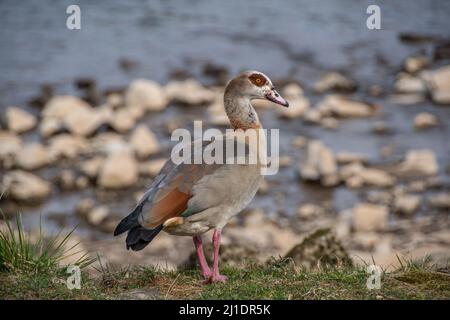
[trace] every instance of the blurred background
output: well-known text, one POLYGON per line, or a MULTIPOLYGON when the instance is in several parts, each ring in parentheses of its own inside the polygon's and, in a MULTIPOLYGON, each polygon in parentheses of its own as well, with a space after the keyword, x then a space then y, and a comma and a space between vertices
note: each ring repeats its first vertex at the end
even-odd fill
MULTIPOLYGON (((256 104, 264 128, 280 128, 280 173, 268 177, 250 206, 224 230, 228 263, 240 263, 245 257, 263 261, 271 256, 284 256, 318 229, 329 228, 330 232, 318 233, 318 244, 312 251, 327 249, 322 253, 343 258, 348 254, 355 263, 372 260, 386 267, 398 264, 397 255, 419 259, 429 254, 436 263, 444 263, 450 257, 450 142, 450 2, 443 0, 419 1, 375 1, 381 10, 381 30, 369 30, 366 26, 368 1, 259 1, 254 3, 238 1, 76 1, 81 10, 81 30, 66 29, 66 8, 74 2, 50 0, 20 2, 3 0, 0 5, 0 180, 2 191, 0 207, 8 219, 22 212, 25 226, 33 234, 40 224, 50 233, 77 227, 75 236, 82 244, 84 250, 115 264, 155 264, 173 268, 186 262, 192 250, 191 239, 161 235, 143 252, 126 252, 123 238, 112 238, 112 231, 119 220, 129 213, 171 152, 170 132, 179 127, 192 129, 193 120, 203 120, 206 127, 228 127, 222 108, 223 87, 228 80, 242 70, 252 69, 262 71, 270 77, 292 104, 287 111, 265 103, 256 104), (248 250, 233 253, 239 247, 248 250)), ((303 252, 298 263, 316 265, 317 259, 303 252)))

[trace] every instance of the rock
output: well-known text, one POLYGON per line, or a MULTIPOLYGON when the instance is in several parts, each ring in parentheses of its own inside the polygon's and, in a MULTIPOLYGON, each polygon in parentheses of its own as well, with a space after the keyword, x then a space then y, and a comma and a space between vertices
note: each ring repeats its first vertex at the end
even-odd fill
POLYGON ((127 91, 125 95, 125 104, 128 106, 136 106, 141 107, 145 110, 152 111, 160 111, 164 109, 168 104, 168 98, 163 88, 156 82, 144 79, 137 79, 132 82, 127 91))
POLYGON ((191 105, 199 105, 203 104, 210 103, 215 99, 215 93, 211 90, 205 88, 194 79, 189 79, 182 81, 172 81, 167 84, 165 88, 166 93, 170 99, 182 104, 191 105))
POLYGON ((86 137, 91 135, 103 124, 109 122, 109 114, 89 107, 81 108, 76 112, 70 112, 64 119, 64 123, 68 131, 75 135, 86 137))
POLYGON ((367 104, 362 102, 355 101, 345 97, 336 95, 329 95, 316 107, 320 112, 322 116, 327 115, 331 115, 340 117, 344 118, 361 117, 368 117, 374 115, 374 108, 367 104))
POLYGON ((88 178, 84 176, 79 176, 75 181, 75 186, 79 189, 83 189, 89 186, 89 182, 88 178))
POLYGON ((137 164, 135 160, 129 153, 125 152, 119 152, 111 154, 107 157, 102 168, 100 170, 97 182, 100 187, 113 189, 122 188, 128 187, 136 183, 138 176, 138 168, 137 164))
POLYGON ((43 118, 39 125, 39 131, 42 137, 47 138, 54 134, 55 134, 60 131, 63 127, 63 125, 61 121, 55 118, 43 118))
POLYGON ((93 179, 97 177, 100 170, 104 162, 104 158, 100 156, 98 156, 91 159, 86 160, 81 163, 80 168, 81 172, 91 179, 93 179))
POLYGON ((70 170, 64 169, 66 170, 61 170, 58 177, 58 182, 60 186, 63 190, 71 190, 75 188, 75 180, 76 178, 74 172, 70 170))
POLYGON ((289 108, 278 108, 279 115, 281 118, 292 119, 301 117, 307 112, 310 107, 309 99, 304 96, 302 88, 296 84, 293 83, 286 86, 283 91, 283 95, 289 102, 289 108))
POLYGON ((106 104, 113 109, 117 109, 124 106, 125 102, 124 96, 122 94, 115 92, 117 93, 111 93, 107 95, 106 100, 106 104))
POLYGON ((310 104, 309 99, 303 96, 297 96, 299 97, 291 98, 292 99, 286 98, 289 102, 289 107, 287 108, 279 108, 279 115, 281 118, 292 119, 298 118, 303 116, 307 111, 310 107, 310 104))
POLYGON ((380 204, 387 206, 392 202, 393 196, 390 192, 388 192, 380 190, 370 190, 367 194, 367 200, 370 202, 380 204))
POLYGON ((409 215, 413 213, 418 210, 421 204, 421 196, 415 195, 405 195, 407 194, 396 197, 394 203, 394 208, 396 212, 409 215))
POLYGON ((29 143, 22 148, 17 154, 15 158, 16 162, 16 165, 20 168, 27 170, 32 170, 40 168, 49 164, 51 161, 50 155, 48 151, 42 144, 38 143, 29 143))
POLYGON ((139 173, 142 175, 146 175, 152 177, 156 177, 159 173, 166 162, 167 160, 163 158, 159 159, 152 160, 139 164, 139 173))
POLYGON ((2 181, 2 189, 6 197, 11 198, 17 201, 28 203, 34 203, 42 201, 49 196, 51 192, 51 188, 50 184, 38 176, 30 173, 19 170, 14 170, 5 174, 2 181))
POLYGON ((439 169, 436 157, 433 151, 426 149, 421 149, 419 150, 411 150, 407 153, 404 161, 398 166, 398 170, 396 172, 403 175, 419 176, 434 175, 438 173, 439 169))
POLYGON ((330 229, 319 229, 306 237, 301 243, 293 247, 284 257, 284 259, 288 258, 293 260, 297 266, 302 266, 306 268, 315 268, 343 266, 350 266, 353 264, 351 259, 339 240, 335 236, 330 229))
POLYGON ((88 109, 91 107, 87 103, 77 97, 71 96, 65 95, 67 96, 56 96, 51 99, 45 106, 42 112, 42 116, 45 118, 54 118, 60 120, 65 120, 66 116, 73 112, 75 113, 80 112, 84 109, 88 109))
POLYGON ((86 217, 88 213, 89 212, 93 209, 95 204, 93 200, 89 198, 81 200, 80 200, 76 208, 76 214, 77 214, 83 217, 86 217))
POLYGON ((115 112, 112 116, 109 122, 112 128, 116 131, 122 133, 128 132, 130 130, 135 126, 136 120, 135 116, 134 115, 130 110, 126 108, 122 108, 115 112))
POLYGON ((429 62, 427 57, 425 56, 413 56, 415 57, 410 57, 406 59, 404 66, 404 69, 409 73, 416 73, 420 71, 429 66, 429 62))
POLYGON ((17 133, 22 133, 28 131, 32 129, 36 126, 37 122, 36 117, 30 113, 17 107, 8 107, 6 111, 6 122, 8 129, 17 133))
POLYGON ((450 209, 450 193, 438 193, 440 194, 433 195, 429 197, 428 201, 431 206, 437 209, 443 209, 447 210, 450 209))
POLYGON ((355 91, 357 87, 356 82, 351 79, 346 77, 338 72, 330 72, 322 76, 320 80, 314 84, 314 91, 318 93, 323 93, 326 91, 332 90, 342 92, 351 92, 355 91))
POLYGON ((353 215, 353 225, 356 231, 362 231, 360 232, 369 231, 382 231, 387 227, 389 211, 385 206, 381 205, 366 203, 361 203, 356 206, 352 209, 353 215))
POLYGON ((139 125, 133 132, 130 138, 130 142, 133 150, 139 158, 144 158, 159 152, 160 148, 158 141, 154 133, 150 130, 149 130, 147 126, 143 125, 139 125))
POLYGON ((109 215, 109 211, 108 207, 104 206, 94 207, 93 209, 88 211, 86 215, 86 218, 89 224, 96 226, 100 225, 108 216, 109 215))
POLYGON ((336 159, 337 163, 341 165, 346 164, 358 162, 359 163, 367 163, 368 161, 368 157, 362 154, 344 151, 336 153, 336 159))
POLYGON ((300 166, 299 171, 301 176, 304 180, 315 181, 320 181, 323 186, 333 186, 339 183, 336 160, 332 151, 324 145, 321 141, 313 140, 308 143, 306 154, 306 159, 300 166))
POLYGON ((447 105, 450 104, 450 66, 445 66, 433 71, 424 72, 423 77, 426 82, 431 95, 431 97, 434 103, 447 105))
POLYGON ((12 165, 15 156, 22 148, 22 141, 20 137, 14 133, 6 131, 0 131, 0 163, 7 166, 12 165))
POLYGON ((300 219, 308 220, 312 218, 315 218, 324 214, 325 213, 325 209, 318 205, 310 203, 308 203, 303 205, 298 209, 297 213, 300 219))
POLYGON ((402 73, 400 74, 399 74, 396 81, 394 85, 395 91, 399 93, 403 93, 412 94, 410 93, 419 94, 425 94, 427 90, 425 82, 421 79, 421 78, 409 75, 409 74, 402 73))
POLYGON ((336 119, 332 117, 326 117, 328 118, 323 118, 320 123, 323 128, 325 129, 332 130, 336 130, 339 126, 339 121, 336 119))
POLYGON ((438 120, 436 116, 432 114, 424 112, 423 113, 419 113, 414 119, 414 124, 415 128, 419 130, 434 127, 438 125, 438 120))
POLYGON ((356 162, 342 167, 339 173, 342 180, 345 180, 347 185, 350 187, 357 188, 361 187, 364 185, 379 187, 389 187, 395 184, 395 178, 386 172, 379 169, 373 168, 368 168, 364 167, 361 163, 356 162))
POLYGON ((308 142, 308 139, 302 136, 296 136, 292 141, 292 146, 296 148, 302 148, 306 146, 308 142))
POLYGON ((77 136, 73 136, 69 134, 62 134, 55 136, 49 140, 49 152, 51 159, 55 160, 63 158, 72 159, 83 153, 87 151, 89 147, 87 142, 84 138, 77 136))
POLYGON ((92 141, 90 148, 91 149, 104 154, 107 155, 118 152, 132 152, 132 150, 128 143, 124 139, 121 135, 111 132, 105 132, 107 133, 102 133, 95 136, 92 141))
POLYGON ((313 108, 315 109, 309 109, 304 115, 304 121, 307 123, 316 124, 320 124, 321 118, 321 114, 317 108, 313 108))

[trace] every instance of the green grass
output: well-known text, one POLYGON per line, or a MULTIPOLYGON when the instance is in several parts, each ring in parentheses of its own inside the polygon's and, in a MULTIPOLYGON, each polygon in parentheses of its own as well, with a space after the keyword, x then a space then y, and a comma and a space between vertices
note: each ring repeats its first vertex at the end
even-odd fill
POLYGON ((131 299, 135 298, 180 299, 450 299, 450 268, 439 270, 426 259, 420 262, 399 259, 401 266, 397 271, 383 273, 380 290, 368 290, 365 284, 369 276, 364 267, 342 267, 308 270, 295 266, 291 260, 273 260, 266 264, 257 264, 249 262, 245 268, 223 267, 222 272, 230 278, 226 284, 203 285, 198 270, 166 271, 158 268, 138 266, 123 268, 119 268, 99 263, 94 273, 92 264, 93 260, 85 256, 76 262, 82 268, 81 289, 68 290, 66 280, 70 276, 66 271, 67 267, 60 264, 61 260, 71 254, 74 247, 66 249, 67 242, 72 232, 64 236, 46 237, 41 233, 34 241, 27 237, 18 218, 16 229, 9 222, 5 231, 0 231, 0 299, 131 299))

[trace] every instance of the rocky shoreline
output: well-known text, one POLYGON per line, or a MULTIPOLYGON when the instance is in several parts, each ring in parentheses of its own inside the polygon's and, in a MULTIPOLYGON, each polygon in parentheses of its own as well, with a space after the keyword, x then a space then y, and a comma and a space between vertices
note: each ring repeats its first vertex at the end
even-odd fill
MULTIPOLYGON (((357 82, 338 72, 328 72, 311 88, 305 88, 296 81, 286 81, 280 88, 291 104, 291 108, 271 110, 271 114, 264 112, 275 107, 270 103, 255 101, 255 106, 265 119, 270 116, 274 118, 268 125, 288 128, 280 137, 285 143, 279 161, 283 175, 268 178, 261 188, 251 208, 231 222, 224 232, 224 245, 232 263, 246 255, 262 262, 272 256, 301 256, 300 264, 305 254, 293 254, 293 248, 319 229, 330 228, 329 237, 348 252, 355 263, 374 260, 384 266, 397 265, 397 253, 417 257, 429 254, 441 262, 450 257, 450 219, 449 162, 448 155, 442 160, 429 148, 408 149, 398 158, 394 159, 395 147, 388 143, 380 149, 381 158, 388 159, 384 164, 373 163, 369 155, 347 150, 336 151, 318 137, 302 135, 292 125, 337 133, 349 123, 369 119, 372 125, 368 139, 389 139, 396 131, 383 117, 384 110, 378 101, 388 101, 398 108, 411 104, 417 105, 428 101, 444 109, 450 106, 450 66, 434 66, 425 55, 407 58, 390 91, 374 84, 368 90, 367 102, 359 98, 357 82), (344 210, 337 208, 333 197, 321 196, 319 200, 296 202, 296 197, 276 187, 285 183, 286 173, 295 192, 299 192, 299 186, 326 193, 337 189, 352 193, 359 200, 344 210), (295 214, 284 214, 283 207, 290 207, 295 214), (271 202, 268 210, 259 204, 271 202), (311 95, 319 98, 317 103, 312 102, 311 95)), ((54 95, 48 89, 34 101, 41 106, 30 112, 23 108, 10 106, 2 117, 0 135, 1 209, 8 218, 19 212, 29 215, 41 214, 61 227, 71 226, 73 222, 82 222, 83 231, 76 235, 86 251, 96 252, 107 261, 116 264, 141 263, 161 265, 172 268, 184 263, 193 249, 189 239, 161 235, 144 254, 126 252, 122 240, 112 238, 111 232, 121 217, 125 215, 158 172, 170 152, 170 132, 179 127, 190 127, 192 119, 202 119, 210 126, 227 126, 222 104, 224 70, 212 67, 208 69, 221 85, 206 87, 194 79, 173 80, 164 85, 145 79, 136 79, 124 90, 116 92, 99 92, 94 80, 77 81, 77 85, 85 90, 86 97, 54 95), (59 213, 52 209, 56 203, 59 213)), ((449 117, 441 118, 431 112, 416 113, 410 125, 420 135, 449 125, 449 117)), ((321 261, 307 263, 312 267, 321 261)))

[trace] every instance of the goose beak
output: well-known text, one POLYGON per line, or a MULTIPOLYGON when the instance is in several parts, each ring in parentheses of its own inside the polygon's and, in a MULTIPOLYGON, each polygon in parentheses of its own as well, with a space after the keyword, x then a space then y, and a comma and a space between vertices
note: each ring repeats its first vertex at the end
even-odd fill
POLYGON ((281 105, 285 107, 289 107, 289 105, 288 101, 283 98, 276 90, 272 88, 265 96, 266 99, 274 103, 281 105))

